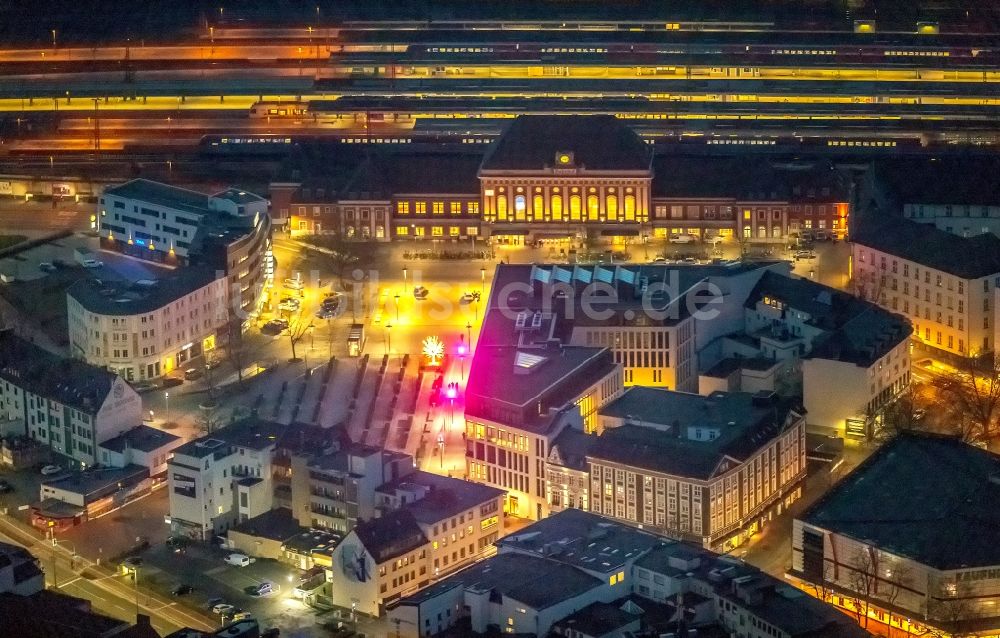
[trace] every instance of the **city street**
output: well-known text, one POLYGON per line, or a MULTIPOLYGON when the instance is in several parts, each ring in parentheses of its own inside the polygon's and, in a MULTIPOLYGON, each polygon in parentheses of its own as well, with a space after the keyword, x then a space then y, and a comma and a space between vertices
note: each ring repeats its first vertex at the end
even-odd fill
POLYGON ((0 516, 0 540, 24 546, 37 558, 46 574, 46 584, 70 595, 90 600, 96 611, 129 622, 135 622, 137 612, 149 615, 154 628, 163 635, 186 626, 204 630, 212 628, 213 624, 208 616, 181 606, 171 599, 151 593, 141 586, 137 590, 128 575, 123 575, 113 566, 97 565, 75 554, 70 544, 61 542, 55 547, 39 535, 37 531, 17 523, 5 516, 0 516))

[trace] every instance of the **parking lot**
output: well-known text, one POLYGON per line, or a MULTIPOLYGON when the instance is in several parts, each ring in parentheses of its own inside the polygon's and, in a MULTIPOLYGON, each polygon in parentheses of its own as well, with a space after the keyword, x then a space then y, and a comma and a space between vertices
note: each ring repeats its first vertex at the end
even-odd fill
MULTIPOLYGON (((140 584, 169 596, 178 585, 185 584, 194 588, 191 593, 177 598, 179 603, 203 610, 210 609, 209 602, 218 599, 252 615, 263 628, 279 626, 283 636, 327 636, 326 632, 316 625, 324 620, 291 594, 298 581, 299 572, 290 566, 273 560, 259 559, 244 568, 226 564, 224 558, 230 551, 198 544, 188 546, 182 554, 176 554, 163 543, 143 553, 143 564, 140 570, 140 584), (271 582, 276 590, 272 593, 258 598, 244 591, 263 582, 271 582)), ((216 615, 221 625, 222 617, 216 615)))

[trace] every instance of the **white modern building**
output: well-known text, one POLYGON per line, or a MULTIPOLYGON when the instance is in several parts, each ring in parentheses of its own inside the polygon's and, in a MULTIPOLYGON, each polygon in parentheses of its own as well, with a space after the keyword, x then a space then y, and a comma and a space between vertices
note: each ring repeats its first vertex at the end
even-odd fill
POLYGON ((11 330, 0 331, 0 417, 4 421, 0 426, 4 434, 25 435, 50 447, 53 451, 70 458, 84 467, 99 463, 98 446, 140 424, 142 420, 142 407, 140 397, 122 378, 110 371, 73 359, 60 358, 15 335, 11 330))
POLYGON ((1000 238, 991 233, 962 237, 932 226, 904 219, 860 222, 852 235, 852 277, 858 294, 908 318, 913 325, 913 339, 920 350, 945 359, 959 359, 994 350, 995 292, 1000 286, 1000 238))
POLYGON ((788 378, 801 388, 807 421, 810 426, 836 436, 863 440, 872 434, 871 429, 883 409, 910 384, 910 327, 903 317, 886 311, 867 301, 808 280, 766 273, 747 299, 745 336, 756 340, 759 349, 752 354, 759 359, 781 362, 788 378))
POLYGON ((199 267, 181 268, 169 277, 131 282, 114 282, 103 279, 84 279, 77 282, 67 290, 67 307, 71 355, 114 371, 129 381, 153 379, 184 368, 191 359, 207 354, 216 348, 217 341, 225 339, 229 316, 227 301, 227 281, 223 273, 199 267))
POLYGON ((144 179, 136 179, 104 190, 99 200, 97 219, 102 247, 143 259, 174 265, 196 265, 226 274, 230 309, 252 316, 259 311, 273 282, 273 256, 271 250, 271 223, 268 214, 269 201, 245 190, 230 189, 210 195, 144 179))
POLYGON ((203 540, 272 509, 274 498, 274 453, 286 426, 251 417, 220 429, 210 435, 189 442, 175 449, 167 464, 171 529, 173 533, 203 540))

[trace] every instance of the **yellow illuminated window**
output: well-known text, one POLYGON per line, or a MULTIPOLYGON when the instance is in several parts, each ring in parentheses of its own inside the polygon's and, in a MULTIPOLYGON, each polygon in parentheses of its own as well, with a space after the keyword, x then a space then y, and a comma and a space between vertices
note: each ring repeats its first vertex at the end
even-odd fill
POLYGON ((420 237, 426 236, 425 235, 425 228, 421 226, 419 226, 415 228, 415 236, 420 237))
POLYGON ((432 206, 432 210, 433 214, 444 214, 444 202, 433 202, 432 206))
POLYGON ((617 584, 618 580, 617 574, 614 574, 610 576, 609 581, 609 585, 613 586, 617 584))
POLYGON ((399 236, 407 236, 409 233, 409 228, 406 226, 397 226, 396 229, 396 235, 399 236))
POLYGON ((570 198, 570 219, 573 221, 579 221, 581 218, 581 197, 574 193, 570 198))
POLYGON ((461 202, 450 202, 450 214, 456 215, 461 213, 461 202))
POLYGON ((606 208, 608 221, 618 221, 618 200, 617 196, 613 194, 609 194, 606 199, 606 208))
POLYGON ((508 217, 507 211, 508 207, 507 198, 502 194, 497 201, 497 216, 500 221, 506 221, 508 217))
POLYGON ((619 582, 623 582, 625 578, 625 576, 624 571, 620 571, 617 576, 618 576, 618 580, 619 582))
POLYGON ((544 201, 542 195, 536 194, 533 198, 532 208, 534 217, 537 219, 543 216, 544 201))
POLYGON ((592 194, 587 196, 588 221, 597 221, 599 218, 599 201, 597 195, 592 194))
POLYGON ((432 236, 438 237, 443 236, 443 227, 441 226, 433 226, 432 229, 432 236))
POLYGON ((460 227, 456 226, 453 226, 449 227, 449 235, 453 237, 461 235, 460 234, 460 227))
POLYGON ((479 215, 479 202, 468 202, 467 207, 467 213, 471 215, 479 215))
POLYGON ((410 210, 409 209, 409 202, 404 202, 400 201, 402 202, 397 202, 397 213, 402 214, 409 214, 410 210))
POLYGON ((743 212, 743 219, 749 221, 751 218, 751 211, 747 209, 746 208, 743 212))
POLYGON ((416 214, 426 214, 426 202, 415 202, 415 210, 416 214))
POLYGON ((478 235, 478 228, 469 226, 471 227, 466 227, 466 234, 469 236, 474 236, 478 235))
POLYGON ((627 194, 624 199, 624 217, 626 221, 634 221, 635 219, 636 205, 635 196, 631 194, 627 194))
POLYGON ((550 203, 551 207, 552 219, 556 221, 562 221, 563 215, 563 204, 562 195, 554 194, 551 199, 550 203))
POLYGON ((522 193, 514 196, 514 206, 515 218, 520 221, 525 219, 526 209, 526 198, 522 193))

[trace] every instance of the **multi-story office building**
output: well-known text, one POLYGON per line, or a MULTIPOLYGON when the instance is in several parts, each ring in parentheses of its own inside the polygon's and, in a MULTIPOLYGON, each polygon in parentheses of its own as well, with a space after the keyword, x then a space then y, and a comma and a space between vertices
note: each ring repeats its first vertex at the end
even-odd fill
POLYGON ((705 396, 635 386, 600 411, 604 432, 592 442, 587 455, 590 483, 590 511, 724 551, 732 550, 798 498, 806 471, 805 419, 771 393, 715 392, 705 396))
POLYGON ((88 362, 113 370, 130 381, 152 379, 183 368, 188 361, 214 350, 219 337, 225 339, 229 316, 227 301, 227 279, 220 273, 201 267, 186 267, 167 278, 125 282, 91 279, 80 280, 67 289, 67 307, 71 354, 88 362))
POLYGON ((502 528, 503 491, 492 487, 419 471, 415 471, 379 487, 380 517, 359 522, 333 551, 332 566, 328 571, 329 594, 333 604, 368 614, 380 615, 386 605, 490 554, 502 528))
POLYGON ((291 495, 293 515, 301 526, 325 528, 345 533, 361 521, 376 517, 378 501, 377 488, 399 477, 409 474, 414 470, 411 456, 361 444, 347 442, 329 451, 302 452, 291 456, 291 495))
POLYGON ((89 466, 98 462, 98 445, 140 424, 143 416, 140 397, 122 378, 110 371, 73 359, 64 359, 50 353, 17 336, 9 329, 0 332, 0 415, 5 421, 0 427, 6 435, 25 435, 50 447, 53 451, 70 458, 82 466, 89 466))
POLYGON ((870 435, 882 412, 910 383, 909 339, 912 329, 903 317, 886 311, 872 303, 803 278, 793 278, 770 272, 762 276, 746 302, 745 334, 756 340, 754 356, 780 362, 780 367, 801 389, 809 426, 824 429, 837 436, 864 439, 870 435))
POLYGON ((136 257, 169 264, 198 265, 224 273, 228 281, 229 309, 252 316, 259 311, 266 290, 273 281, 273 258, 271 252, 271 223, 268 214, 269 201, 252 193, 231 189, 210 195, 143 179, 137 179, 104 190, 99 200, 98 229, 103 247, 136 257))
POLYGON ((489 314, 484 322, 482 339, 497 339, 508 333, 495 310, 504 309, 507 314, 522 312, 543 319, 539 325, 539 338, 561 340, 572 345, 609 348, 622 367, 624 386, 641 385, 688 391, 698 391, 699 353, 712 338, 743 328, 742 302, 766 270, 788 271, 786 263, 764 262, 713 266, 621 265, 578 266, 561 264, 525 265, 501 265, 495 274, 493 290, 502 291, 490 299, 489 314), (717 290, 725 304, 714 304, 713 321, 698 321, 695 310, 700 302, 715 295, 717 290), (738 299, 739 305, 729 303, 738 299))
POLYGON ((903 433, 879 449, 794 521, 792 537, 792 568, 789 576, 806 591, 843 609, 870 629, 891 629, 905 635, 996 635, 1000 628, 1000 536, 993 504, 1000 494, 997 479, 1000 468, 1000 456, 953 438, 919 433, 903 433))
POLYGON ((858 294, 908 318, 913 325, 913 339, 922 350, 947 358, 957 359, 994 351, 995 345, 993 339, 996 291, 1000 286, 1000 238, 991 233, 962 237, 929 225, 898 218, 866 221, 852 234, 852 276, 858 294))
POLYGON ((480 341, 473 359, 465 396, 467 477, 503 489, 507 494, 503 508, 507 514, 535 519, 543 518, 548 512, 546 485, 546 460, 556 438, 566 427, 584 431, 593 420, 597 410, 621 392, 621 369, 606 348, 571 346, 548 343, 543 336, 553 318, 532 323, 532 319, 509 321, 509 328, 520 332, 520 345, 491 345, 490 338, 503 338, 497 332, 503 319, 498 313, 480 341))
POLYGON ((274 494, 274 476, 278 470, 274 462, 275 452, 287 426, 249 417, 175 449, 167 465, 169 486, 170 526, 174 534, 204 539, 272 509, 274 494))

